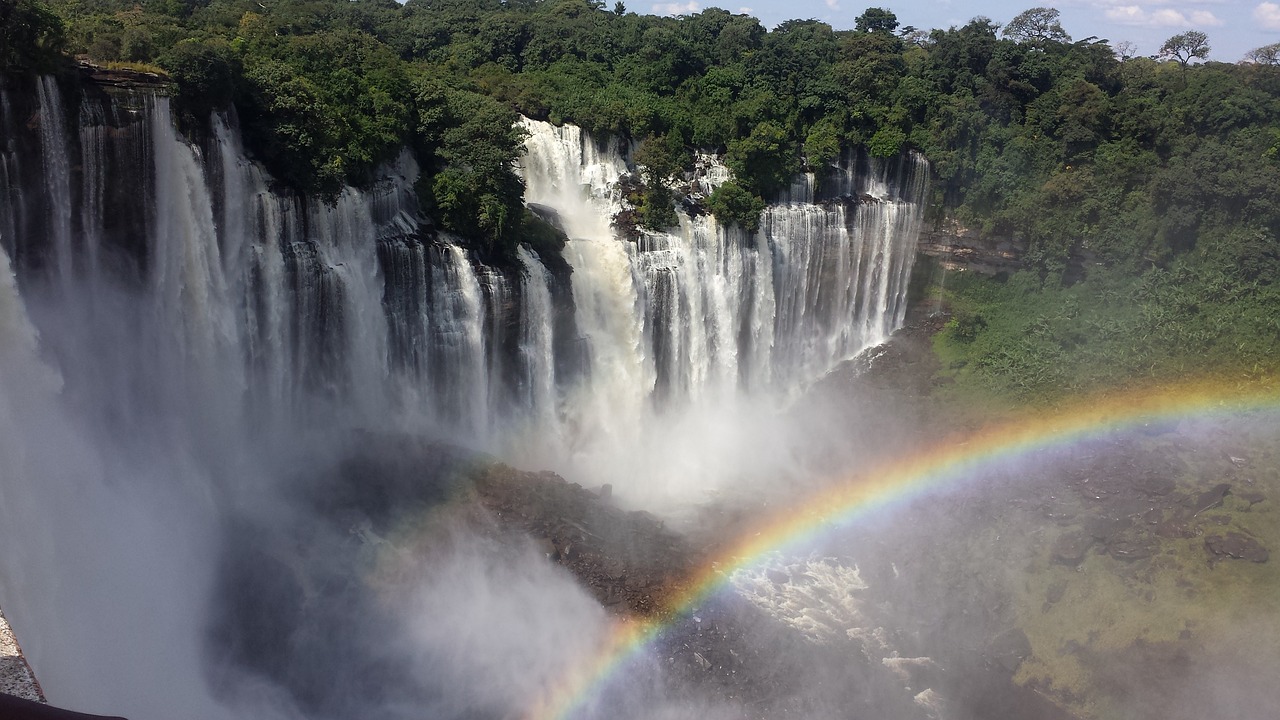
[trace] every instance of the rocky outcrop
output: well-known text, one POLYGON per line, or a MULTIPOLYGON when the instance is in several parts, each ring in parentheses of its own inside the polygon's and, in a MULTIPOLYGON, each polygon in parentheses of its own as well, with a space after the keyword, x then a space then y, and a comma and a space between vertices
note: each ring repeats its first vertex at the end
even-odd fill
POLYGON ((77 58, 77 68, 83 80, 109 92, 115 89, 126 90, 134 90, 143 89, 164 92, 168 92, 174 89, 174 83, 169 77, 158 72, 118 66, 114 67, 100 65, 84 58, 77 58))
POLYGON ((38 702, 45 702, 42 691, 31 669, 25 659, 2 612, 0 612, 0 693, 38 702))
POLYGON ((934 259, 946 270, 965 270, 990 275, 1018 270, 1023 267, 1022 257, 1026 243, 1018 236, 989 235, 965 226, 953 217, 947 217, 931 225, 926 225, 921 231, 918 242, 918 255, 934 259))
POLYGON ((694 555, 683 538, 668 530, 660 519, 644 511, 626 511, 610 503, 607 485, 599 491, 589 490, 549 472, 524 472, 500 464, 484 467, 473 474, 477 501, 494 515, 500 525, 525 533, 539 541, 548 559, 568 569, 606 608, 643 615, 670 609, 667 599, 687 584, 695 566, 694 555))

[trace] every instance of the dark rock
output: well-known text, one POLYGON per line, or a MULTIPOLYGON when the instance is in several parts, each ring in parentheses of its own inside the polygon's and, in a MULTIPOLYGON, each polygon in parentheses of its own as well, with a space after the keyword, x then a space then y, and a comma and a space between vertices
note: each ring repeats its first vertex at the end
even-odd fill
POLYGON ((1165 476, 1148 474, 1137 479, 1134 483, 1134 487, 1145 494, 1158 497, 1170 494, 1175 488, 1175 482, 1171 479, 1165 476))
POLYGON ((986 649, 986 654, 990 661, 1010 672, 1014 672, 1023 660, 1030 655, 1032 649, 1028 639, 1024 632, 1016 628, 1011 628, 1001 633, 991 640, 986 649))
POLYGON ((1083 532, 1071 532, 1063 535, 1054 543, 1052 554, 1052 562, 1074 567, 1081 563, 1094 542, 1093 536, 1083 532))
POLYGON ((790 576, 786 573, 775 569, 768 569, 765 574, 773 583, 781 585, 786 583, 790 580, 790 576))
POLYGON ((1211 489, 1198 494, 1189 501, 1189 506, 1193 512, 1193 516, 1197 515, 1205 511, 1221 505, 1225 497, 1230 491, 1230 484, 1224 483, 1220 483, 1211 489))
POLYGON ((1261 492, 1246 492, 1238 494, 1238 497, 1248 503, 1250 507, 1258 503, 1262 502, 1267 498, 1261 492))
POLYGON ((1225 558, 1244 559, 1259 563, 1266 562, 1269 558, 1269 552, 1255 538, 1236 532, 1229 532, 1224 535, 1210 535, 1205 538, 1206 549, 1217 558, 1225 558))
POLYGON ((1096 540, 1105 542, 1130 526, 1132 522, 1129 518, 1105 517, 1091 517, 1084 522, 1084 531, 1096 540))
POLYGON ((1177 519, 1173 519, 1159 524, 1155 527, 1154 532, 1157 536, 1164 538, 1188 538, 1195 537, 1197 533, 1196 529, 1183 520, 1177 519))
POLYGON ((1110 555, 1117 559, 1130 561, 1148 558, 1155 554, 1158 547, 1157 542, 1149 537, 1135 536, 1117 538, 1108 544, 1107 550, 1110 555))

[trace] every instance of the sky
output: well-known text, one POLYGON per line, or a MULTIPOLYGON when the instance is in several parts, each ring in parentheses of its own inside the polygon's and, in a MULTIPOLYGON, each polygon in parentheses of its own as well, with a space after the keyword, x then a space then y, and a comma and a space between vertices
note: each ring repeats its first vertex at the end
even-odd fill
MULTIPOLYGON (((1116 43, 1127 40, 1135 45, 1138 55, 1155 55, 1166 38, 1188 30, 1204 31, 1209 37, 1212 61, 1234 62, 1242 59, 1249 50, 1280 41, 1280 0, 1060 0, 1041 3, 1060 10, 1062 27, 1076 40, 1094 36, 1116 43)), ((721 7, 732 12, 744 12, 758 17, 768 28, 790 18, 814 18, 827 22, 837 29, 852 29, 856 18, 868 7, 884 7, 893 11, 902 24, 928 29, 962 25, 975 16, 983 15, 1003 25, 1024 10, 1036 6, 1035 0, 919 0, 915 2, 862 0, 673 0, 644 4, 631 0, 628 9, 659 14, 693 14, 708 7, 721 7)))

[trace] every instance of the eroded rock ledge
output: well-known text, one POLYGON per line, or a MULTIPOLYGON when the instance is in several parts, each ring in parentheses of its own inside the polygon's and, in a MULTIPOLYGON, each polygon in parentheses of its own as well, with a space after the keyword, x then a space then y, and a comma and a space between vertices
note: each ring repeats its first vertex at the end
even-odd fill
POLYGON ((0 610, 0 693, 40 702, 46 702, 43 693, 31 669, 26 661, 7 621, 0 610))

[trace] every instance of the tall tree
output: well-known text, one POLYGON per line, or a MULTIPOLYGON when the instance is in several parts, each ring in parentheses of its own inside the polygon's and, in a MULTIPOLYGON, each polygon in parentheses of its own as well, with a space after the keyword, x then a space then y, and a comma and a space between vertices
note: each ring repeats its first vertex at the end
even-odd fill
POLYGON ((896 15, 890 9, 878 8, 869 8, 860 15, 855 21, 855 28, 857 32, 865 33, 878 32, 891 34, 899 25, 896 15))
POLYGON ((1045 7, 1037 7, 1026 10, 1015 17, 1002 31, 1003 36, 1018 42, 1024 42, 1039 46, 1049 42, 1070 43, 1071 39, 1059 22, 1060 13, 1057 9, 1045 7))
POLYGON ((1159 50, 1159 57, 1174 58, 1185 69, 1192 58, 1206 59, 1210 51, 1207 35, 1199 31, 1189 31, 1172 36, 1166 40, 1159 50))
POLYGON ((1245 59, 1253 63, 1260 65, 1280 65, 1280 43, 1273 43, 1251 50, 1246 54, 1245 59))

